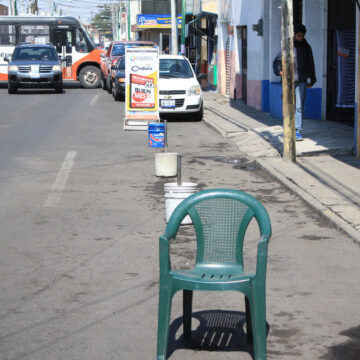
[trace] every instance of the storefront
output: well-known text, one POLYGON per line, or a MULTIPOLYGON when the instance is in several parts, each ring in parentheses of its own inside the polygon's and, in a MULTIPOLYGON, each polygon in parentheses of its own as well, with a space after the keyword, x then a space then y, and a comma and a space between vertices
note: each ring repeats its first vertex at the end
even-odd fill
MULTIPOLYGON (((148 41, 152 41, 156 43, 161 46, 160 51, 161 52, 165 51, 166 47, 170 47, 171 35, 171 14, 137 14, 137 26, 136 31, 138 32, 138 36, 139 40, 148 41)), ((177 16, 178 29, 182 29, 181 28, 181 15, 177 16)))

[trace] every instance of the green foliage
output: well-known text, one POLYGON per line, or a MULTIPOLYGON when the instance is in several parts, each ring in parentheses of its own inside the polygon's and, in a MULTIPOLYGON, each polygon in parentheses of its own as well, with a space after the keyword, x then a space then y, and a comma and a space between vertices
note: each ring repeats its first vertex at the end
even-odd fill
POLYGON ((91 23, 94 26, 100 30, 98 31, 111 31, 112 29, 112 18, 111 7, 108 5, 99 5, 98 8, 98 13, 93 16, 91 23))

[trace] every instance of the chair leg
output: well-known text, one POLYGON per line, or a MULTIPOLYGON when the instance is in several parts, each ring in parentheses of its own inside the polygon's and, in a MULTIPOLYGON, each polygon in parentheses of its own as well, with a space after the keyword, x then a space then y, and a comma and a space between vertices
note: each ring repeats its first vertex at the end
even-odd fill
POLYGON ((191 290, 183 290, 183 325, 184 339, 187 343, 191 341, 191 328, 192 308, 192 303, 193 291, 191 290))
POLYGON ((172 299, 172 295, 170 290, 166 289, 162 289, 160 285, 159 297, 158 320, 158 326, 157 349, 157 360, 165 360, 167 352, 168 344, 169 326, 171 313, 172 299))
POLYGON ((247 296, 245 296, 245 300, 246 318, 246 339, 248 344, 252 344, 253 342, 253 335, 251 321, 251 314, 249 300, 247 296))
POLYGON ((253 340, 254 346, 255 360, 266 360, 267 356, 266 355, 266 316, 265 295, 265 291, 254 291, 253 296, 253 303, 249 305, 251 309, 251 314, 253 333, 253 340))

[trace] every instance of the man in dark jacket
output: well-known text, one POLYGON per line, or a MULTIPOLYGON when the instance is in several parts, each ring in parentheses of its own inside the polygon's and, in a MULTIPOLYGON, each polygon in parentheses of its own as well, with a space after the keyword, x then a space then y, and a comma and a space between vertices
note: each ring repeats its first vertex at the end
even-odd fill
MULTIPOLYGON (((295 117, 296 139, 297 141, 304 140, 301 133, 302 131, 304 112, 304 107, 306 92, 306 88, 312 87, 316 81, 314 60, 313 59, 312 48, 305 39, 306 27, 302 25, 295 25, 294 29, 295 37, 294 35, 295 75, 295 104, 296 102, 295 117)), ((274 71, 277 76, 282 76, 282 71, 281 52, 280 50, 273 63, 273 67, 274 71)))

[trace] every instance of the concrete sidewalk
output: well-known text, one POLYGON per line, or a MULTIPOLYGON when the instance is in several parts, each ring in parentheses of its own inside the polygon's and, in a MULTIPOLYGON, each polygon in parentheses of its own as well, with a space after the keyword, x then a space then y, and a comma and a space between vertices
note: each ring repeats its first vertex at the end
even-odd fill
POLYGON ((335 122, 316 120, 304 120, 304 141, 296 143, 297 163, 284 162, 281 156, 283 148, 283 129, 281 121, 253 108, 231 101, 227 98, 218 94, 206 92, 204 96, 205 110, 204 121, 224 136, 232 139, 241 152, 253 158, 256 163, 274 177, 342 231, 360 244, 360 162, 353 157, 354 131, 352 127, 335 122))

